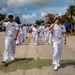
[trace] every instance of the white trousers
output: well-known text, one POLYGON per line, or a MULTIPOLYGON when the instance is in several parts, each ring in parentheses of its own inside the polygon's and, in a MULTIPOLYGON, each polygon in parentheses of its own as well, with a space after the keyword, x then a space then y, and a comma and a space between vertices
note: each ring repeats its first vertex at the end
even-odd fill
POLYGON ((6 39, 5 39, 5 50, 4 50, 3 59, 5 62, 8 59, 9 54, 10 54, 11 60, 14 59, 15 49, 16 48, 16 42, 13 37, 10 37, 10 36, 6 37, 6 39), (11 51, 9 51, 11 46, 11 51), (10 53, 9 53, 10 52, 10 53))
POLYGON ((24 42, 23 41, 23 34, 20 34, 19 38, 20 36, 20 43, 24 42))
POLYGON ((24 33, 24 37, 26 40, 27 35, 27 31, 25 31, 24 33))
POLYGON ((16 41, 16 44, 19 44, 20 42, 20 36, 19 33, 16 41))
POLYGON ((34 32, 32 32, 32 39, 34 35, 34 32))
POLYGON ((52 43, 52 33, 49 34, 48 42, 51 46, 52 43))
POLYGON ((47 31, 46 40, 47 44, 49 41, 49 33, 47 31))
POLYGON ((53 64, 57 65, 58 64, 59 64, 62 51, 62 47, 63 43, 62 40, 59 42, 54 42, 53 45, 54 49, 53 60, 53 64))
POLYGON ((37 45, 38 39, 38 33, 33 32, 35 33, 33 33, 33 38, 35 45, 37 45))
POLYGON ((43 32, 40 32, 40 37, 44 39, 44 35, 43 32))
POLYGON ((44 36, 45 42, 47 39, 47 34, 48 33, 44 32, 44 36))

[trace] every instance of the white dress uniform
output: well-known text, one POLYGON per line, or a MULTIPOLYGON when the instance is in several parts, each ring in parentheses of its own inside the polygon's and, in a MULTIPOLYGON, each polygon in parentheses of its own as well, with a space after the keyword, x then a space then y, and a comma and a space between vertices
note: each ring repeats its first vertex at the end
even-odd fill
POLYGON ((35 45, 37 45, 38 39, 38 29, 34 27, 32 28, 33 34, 33 38, 35 45))
POLYGON ((21 43, 20 38, 21 37, 20 30, 20 26, 19 28, 19 32, 17 37, 16 44, 19 45, 21 43))
POLYGON ((19 45, 20 41, 20 32, 19 32, 17 37, 16 44, 19 45))
POLYGON ((6 31, 5 44, 5 48, 3 56, 3 61, 6 61, 8 59, 9 53, 9 49, 11 46, 10 56, 12 61, 14 58, 15 50, 16 44, 16 40, 15 42, 14 38, 16 34, 16 32, 15 34, 16 30, 19 30, 17 23, 13 22, 12 23, 10 22, 4 22, 3 25, 4 27, 5 25, 6 31))
POLYGON ((53 43, 54 51, 53 60, 53 64, 58 65, 59 64, 61 55, 63 42, 63 32, 66 32, 66 30, 63 24, 62 26, 61 24, 59 25, 55 24, 53 28, 53 43))
POLYGON ((40 37, 44 39, 44 26, 40 26, 39 29, 40 33, 40 37))
POLYGON ((25 26, 23 26, 23 32, 24 36, 23 36, 26 40, 27 34, 27 27, 25 26))
POLYGON ((23 41, 23 28, 20 28, 20 43, 24 42, 23 41))
POLYGON ((47 28, 48 27, 44 28, 44 38, 46 42, 47 40, 47 28))
MULTIPOLYGON (((32 30, 34 26, 33 25, 31 26, 29 31, 32 30)), ((32 33, 32 39, 34 35, 34 34, 33 30, 32 33)))
POLYGON ((48 30, 47 28, 47 43, 51 45, 52 45, 52 30, 48 30))

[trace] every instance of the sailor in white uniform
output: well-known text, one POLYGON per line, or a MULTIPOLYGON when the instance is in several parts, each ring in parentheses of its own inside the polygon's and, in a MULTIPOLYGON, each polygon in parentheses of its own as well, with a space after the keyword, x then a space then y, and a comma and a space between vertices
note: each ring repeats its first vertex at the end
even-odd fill
POLYGON ((26 24, 23 24, 23 32, 24 36, 23 36, 25 40, 27 37, 27 28, 26 24))
POLYGON ((23 41, 24 43, 24 36, 23 29, 23 25, 21 23, 20 32, 20 45, 23 41))
POLYGON ((6 63, 7 60, 9 55, 10 55, 12 61, 13 59, 14 61, 14 57, 16 46, 16 42, 19 30, 17 23, 16 23, 13 21, 14 17, 15 16, 11 13, 7 15, 9 16, 8 17, 9 21, 8 22, 4 22, 8 19, 6 18, 0 22, 0 26, 1 25, 5 26, 6 30, 5 44, 5 48, 3 56, 3 58, 2 62, 5 63, 6 63), (10 46, 11 48, 10 54, 9 52, 10 46))
POLYGON ((60 23, 60 20, 61 22, 60 18, 57 18, 57 19, 54 24, 52 24, 49 28, 50 31, 52 28, 53 32, 53 45, 54 49, 53 60, 53 64, 55 65, 54 70, 56 71, 60 65, 61 64, 59 64, 62 51, 63 39, 64 36, 64 44, 66 44, 66 30, 63 24, 62 26, 60 23))
POLYGON ((44 39, 46 43, 47 41, 47 23, 44 27, 44 39))
POLYGON ((44 38, 44 24, 41 24, 40 28, 39 26, 40 36, 43 40, 44 38))
MULTIPOLYGON (((19 31, 16 42, 16 45, 19 46, 20 40, 20 32, 21 31, 19 31)), ((20 30, 20 26, 18 24, 19 30, 20 30)))
POLYGON ((51 25, 48 25, 47 30, 47 44, 52 45, 52 30, 48 30, 48 27, 51 25))
POLYGON ((34 24, 32 29, 33 35, 33 39, 36 46, 38 42, 38 32, 37 25, 34 24))
POLYGON ((18 47, 21 43, 21 30, 20 32, 21 25, 19 23, 18 28, 19 26, 19 32, 17 37, 16 44, 18 47))

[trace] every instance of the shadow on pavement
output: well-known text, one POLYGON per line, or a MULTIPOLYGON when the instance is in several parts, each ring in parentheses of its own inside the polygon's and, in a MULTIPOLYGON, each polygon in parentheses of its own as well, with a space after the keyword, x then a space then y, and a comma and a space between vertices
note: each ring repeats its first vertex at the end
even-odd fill
POLYGON ((25 63, 29 62, 30 61, 34 60, 34 58, 16 58, 12 61, 10 61, 4 64, 6 65, 3 66, 7 66, 13 63, 20 61, 27 61, 25 63))
POLYGON ((22 45, 29 45, 31 38, 32 37, 27 37, 27 39, 25 39, 23 43, 19 44, 22 45))
POLYGON ((75 68, 75 63, 75 62, 68 62, 61 64, 60 68, 64 68, 68 66, 74 66, 73 68, 75 68))
POLYGON ((2 56, 1 53, 0 56, 2 56))

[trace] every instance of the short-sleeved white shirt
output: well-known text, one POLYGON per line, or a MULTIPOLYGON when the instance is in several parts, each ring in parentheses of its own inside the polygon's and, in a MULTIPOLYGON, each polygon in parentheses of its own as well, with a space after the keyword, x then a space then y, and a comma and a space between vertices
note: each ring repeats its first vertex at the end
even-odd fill
POLYGON ((55 39, 60 38, 62 39, 64 31, 65 33, 66 31, 65 26, 60 24, 61 25, 56 25, 58 24, 54 25, 53 30, 53 36, 56 42, 57 40, 55 39))
POLYGON ((37 33, 38 32, 40 31, 34 27, 33 26, 32 31, 37 33))
POLYGON ((23 26, 23 32, 26 32, 27 31, 27 27, 25 26, 23 26))
POLYGON ((44 26, 40 26, 39 28, 40 32, 42 30, 44 30, 44 26))
POLYGON ((14 22, 10 23, 12 22, 5 22, 4 21, 3 26, 5 26, 6 30, 6 36, 10 36, 11 35, 15 36, 16 32, 15 34, 16 30, 19 30, 18 24, 14 22))

